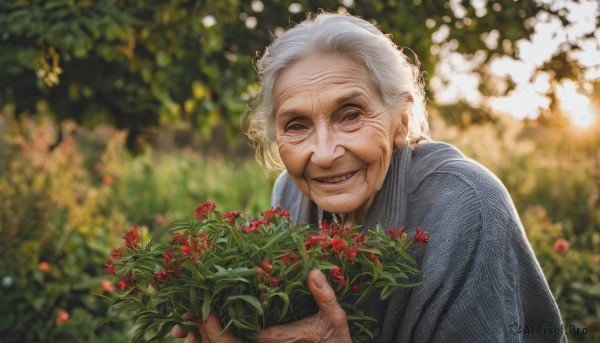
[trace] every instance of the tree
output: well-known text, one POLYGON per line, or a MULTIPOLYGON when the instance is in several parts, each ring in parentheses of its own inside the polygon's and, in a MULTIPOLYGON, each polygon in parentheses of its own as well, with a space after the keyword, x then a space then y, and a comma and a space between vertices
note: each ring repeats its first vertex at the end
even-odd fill
MULTIPOLYGON (((130 146, 134 146, 138 137, 164 121, 184 121, 208 135, 217 124, 224 123, 231 137, 239 130, 239 117, 258 88, 251 60, 271 41, 272 37, 305 17, 307 11, 348 9, 351 13, 375 22, 393 36, 399 46, 410 48, 419 57, 431 88, 438 92, 450 86, 448 71, 439 69, 440 63, 458 54, 472 67, 468 70, 477 80, 475 88, 485 97, 506 95, 516 85, 509 77, 499 80, 486 66, 503 55, 516 60, 521 58, 517 42, 535 37, 536 23, 556 18, 567 28, 571 23, 569 10, 543 0, 450 1, 394 0, 335 1, 289 0, 242 1, 238 0, 120 0, 95 1, 50 0, 4 1, 0 4, 0 27, 4 28, 0 38, 0 104, 14 103, 17 112, 33 112, 38 101, 46 102, 57 119, 71 118, 88 125, 109 122, 120 128, 130 128, 130 146), (499 90, 497 82, 504 82, 507 86, 499 90)), ((555 78, 581 79, 587 69, 574 56, 584 42, 594 43, 594 31, 563 43, 538 70, 548 72, 555 78)), ((489 119, 489 107, 457 96, 461 110, 466 110, 472 120, 489 119)), ((447 111, 451 120, 453 111, 447 111)))

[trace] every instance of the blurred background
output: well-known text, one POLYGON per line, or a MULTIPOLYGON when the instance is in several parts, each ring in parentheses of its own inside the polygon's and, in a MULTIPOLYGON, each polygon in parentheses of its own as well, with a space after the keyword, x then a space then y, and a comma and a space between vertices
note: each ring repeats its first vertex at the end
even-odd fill
POLYGON ((259 89, 252 62, 271 40, 305 18, 306 12, 322 9, 358 15, 379 25, 424 70, 433 139, 448 141, 498 175, 513 197, 529 238, 561 310, 568 338, 573 341, 600 341, 600 10, 597 0, 433 0, 329 0, 325 1, 293 0, 47 0, 0 0, 0 342, 127 342, 133 326, 127 319, 98 327, 108 310, 108 303, 95 294, 111 295, 117 286, 101 272, 111 249, 121 244, 121 235, 136 224, 152 235, 162 235, 174 220, 192 216, 195 206, 207 199, 213 199, 221 210, 243 210, 253 214, 268 208, 274 174, 261 170, 240 127, 240 118, 259 89))

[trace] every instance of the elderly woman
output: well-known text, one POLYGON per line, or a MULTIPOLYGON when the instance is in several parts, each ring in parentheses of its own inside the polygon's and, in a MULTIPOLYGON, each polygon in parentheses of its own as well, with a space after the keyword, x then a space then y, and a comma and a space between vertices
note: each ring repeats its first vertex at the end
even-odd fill
MULTIPOLYGON (((375 297, 363 302, 362 310, 378 319, 381 330, 376 342, 500 342, 529 340, 564 341, 559 311, 529 244, 509 195, 499 180, 479 164, 466 158, 454 146, 428 140, 422 83, 418 71, 388 37, 368 22, 353 16, 321 13, 306 20, 276 39, 257 63, 261 84, 257 106, 248 119, 248 134, 256 144, 259 158, 265 165, 276 166, 281 162, 285 168, 275 184, 272 202, 290 210, 295 221, 317 224, 323 219, 349 226, 372 227, 378 223, 384 226, 421 227, 429 232, 430 241, 426 248, 412 251, 424 274, 421 286, 398 291, 385 302, 375 297), (558 335, 551 336, 520 330, 526 326, 561 329, 558 335)), ((319 312, 312 317, 259 331, 255 339, 261 342, 350 342, 345 312, 337 303, 332 289, 321 272, 312 270, 307 283, 319 306, 319 312)), ((237 338, 223 332, 217 317, 211 316, 207 322, 198 322, 203 342, 238 342, 237 338)), ((174 335, 181 338, 182 333, 176 328, 174 335)))

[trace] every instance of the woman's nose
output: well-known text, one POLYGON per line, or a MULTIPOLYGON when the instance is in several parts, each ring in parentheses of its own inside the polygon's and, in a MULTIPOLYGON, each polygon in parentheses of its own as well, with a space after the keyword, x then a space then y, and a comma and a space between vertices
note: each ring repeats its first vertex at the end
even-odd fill
POLYGON ((321 129, 317 129, 314 137, 313 146, 313 150, 311 158, 312 163, 322 168, 327 168, 332 166, 335 160, 344 154, 344 148, 338 144, 335 133, 328 129, 325 128, 321 129))

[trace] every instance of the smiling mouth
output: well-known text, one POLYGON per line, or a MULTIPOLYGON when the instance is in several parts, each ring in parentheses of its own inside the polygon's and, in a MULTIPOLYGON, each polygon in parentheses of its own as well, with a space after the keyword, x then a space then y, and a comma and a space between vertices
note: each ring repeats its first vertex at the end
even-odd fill
POLYGON ((344 181, 350 178, 357 173, 355 171, 346 174, 332 177, 324 178, 314 178, 319 182, 333 184, 339 183, 344 181))

